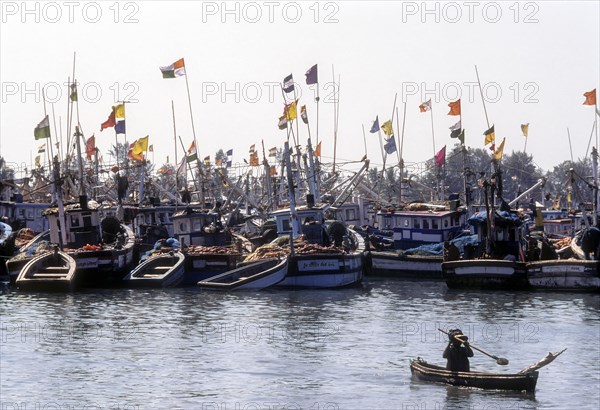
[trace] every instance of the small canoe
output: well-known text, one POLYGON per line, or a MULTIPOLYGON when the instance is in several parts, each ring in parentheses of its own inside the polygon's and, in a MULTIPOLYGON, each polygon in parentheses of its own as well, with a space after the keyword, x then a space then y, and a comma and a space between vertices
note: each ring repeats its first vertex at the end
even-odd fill
POLYGON ((53 250, 44 253, 34 257, 25 264, 21 270, 16 280, 16 284, 18 288, 23 290, 60 291, 71 291, 75 288, 76 266, 76 261, 69 255, 63 251, 53 250))
POLYGON ((410 362, 411 374, 416 378, 420 380, 444 383, 459 386, 487 389, 504 390, 512 390, 534 392, 539 374, 536 370, 522 373, 513 373, 469 372, 454 372, 447 370, 443 367, 430 364, 421 359, 417 359, 410 362))
POLYGON ((264 289, 277 284, 285 278, 288 268, 288 257, 281 259, 267 259, 258 261, 209 278, 197 283, 201 288, 209 290, 225 290, 229 291, 236 290, 257 290, 264 289))
POLYGON ((173 287, 179 285, 183 279, 185 271, 185 257, 182 252, 171 252, 154 255, 141 263, 128 274, 124 278, 128 285, 135 287, 173 287))

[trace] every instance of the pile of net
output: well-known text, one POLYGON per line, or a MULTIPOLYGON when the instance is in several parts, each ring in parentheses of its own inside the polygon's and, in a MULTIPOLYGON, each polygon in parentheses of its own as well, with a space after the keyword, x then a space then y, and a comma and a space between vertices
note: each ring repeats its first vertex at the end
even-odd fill
MULTIPOLYGON (((264 245, 258 248, 252 253, 245 258, 244 262, 249 262, 272 258, 280 258, 288 256, 290 254, 289 237, 281 237, 269 244, 264 245)), ((294 253, 298 255, 325 254, 339 254, 344 253, 343 248, 332 246, 324 246, 307 242, 301 239, 294 239, 294 253)))
POLYGON ((187 246, 187 254, 214 254, 235 255, 239 255, 240 253, 235 247, 231 246, 210 246, 192 245, 187 246))

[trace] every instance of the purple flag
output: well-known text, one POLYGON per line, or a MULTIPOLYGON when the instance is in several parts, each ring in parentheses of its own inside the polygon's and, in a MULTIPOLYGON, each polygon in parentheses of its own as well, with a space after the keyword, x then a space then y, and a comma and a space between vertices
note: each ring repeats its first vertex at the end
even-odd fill
POLYGON ((116 134, 125 134, 125 120, 120 120, 116 122, 115 129, 116 134))
POLYGON ((319 83, 318 82, 317 64, 316 64, 310 68, 306 73, 306 81, 307 85, 315 84, 319 83))

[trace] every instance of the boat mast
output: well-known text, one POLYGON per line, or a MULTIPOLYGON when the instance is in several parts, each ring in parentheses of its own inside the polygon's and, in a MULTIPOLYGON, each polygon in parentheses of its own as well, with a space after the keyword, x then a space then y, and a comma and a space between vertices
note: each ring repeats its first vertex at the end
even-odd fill
POLYGON ((289 143, 285 141, 284 146, 284 159, 286 167, 289 196, 290 211, 292 223, 292 229, 290 242, 293 244, 293 239, 299 237, 301 234, 300 224, 298 218, 296 210, 296 205, 294 183, 291 168, 290 154, 289 143))

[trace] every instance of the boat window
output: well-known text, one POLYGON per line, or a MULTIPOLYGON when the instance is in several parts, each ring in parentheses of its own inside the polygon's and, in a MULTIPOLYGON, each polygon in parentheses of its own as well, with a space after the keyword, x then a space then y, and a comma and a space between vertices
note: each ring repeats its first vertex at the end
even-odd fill
POLYGON ((425 219, 423 221, 423 229, 429 229, 429 220, 425 219))
POLYGON ((402 220, 403 222, 401 226, 403 226, 405 228, 410 228, 410 223, 408 218, 403 218, 402 220))
POLYGON ((88 214, 83 216, 83 225, 84 227, 88 227, 92 226, 92 219, 91 214, 88 214))
POLYGON ((438 224, 438 220, 434 219, 432 221, 432 229, 437 229, 439 228, 438 224))
POLYGON ((354 209, 348 209, 347 212, 347 216, 346 220, 352 220, 356 219, 356 214, 354 209))
POLYGON ((187 232, 187 224, 185 222, 181 222, 179 225, 180 232, 185 233, 183 232, 187 232))
POLYGON ((390 217, 385 217, 384 220, 384 228, 389 229, 390 229, 392 225, 390 217))
POLYGON ((413 219, 413 227, 416 229, 420 229, 421 225, 420 224, 420 220, 418 219, 413 219))
POLYGON ((290 219, 283 219, 282 222, 282 230, 285 231, 289 231, 291 230, 290 219))
POLYGON ((449 223, 447 222, 449 222, 447 218, 444 218, 444 228, 447 228, 449 223))
POLYGON ((195 231, 200 231, 202 227, 202 219, 193 219, 192 222, 192 230, 195 231))
POLYGON ((71 227, 78 227, 80 226, 80 222, 78 216, 79 215, 72 215, 71 217, 71 221, 70 223, 71 227))

